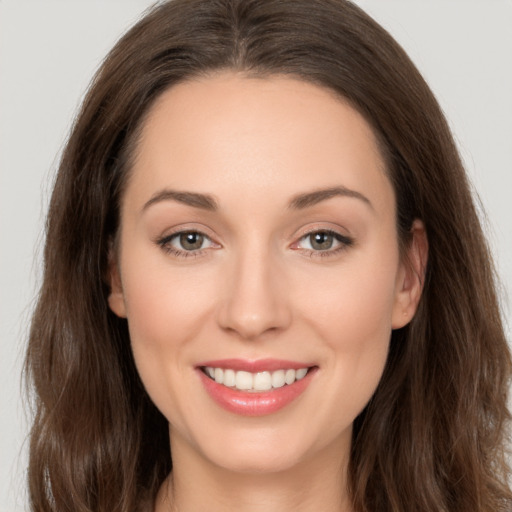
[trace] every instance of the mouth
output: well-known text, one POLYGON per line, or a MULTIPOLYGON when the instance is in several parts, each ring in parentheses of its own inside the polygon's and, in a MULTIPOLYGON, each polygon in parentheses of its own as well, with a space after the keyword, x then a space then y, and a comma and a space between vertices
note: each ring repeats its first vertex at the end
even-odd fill
POLYGON ((205 366, 200 368, 203 373, 218 384, 222 385, 228 388, 240 391, 251 392, 255 393, 277 389, 291 385, 304 378, 313 367, 305 367, 297 369, 289 368, 272 371, 263 371, 254 373, 242 370, 237 370, 230 368, 224 368, 209 366, 205 366))
POLYGON ((286 361, 274 360, 262 360, 254 362, 233 359, 207 362, 196 367, 205 390, 213 401, 227 411, 244 416, 261 416, 271 414, 286 407, 305 392, 318 369, 318 366, 286 361))

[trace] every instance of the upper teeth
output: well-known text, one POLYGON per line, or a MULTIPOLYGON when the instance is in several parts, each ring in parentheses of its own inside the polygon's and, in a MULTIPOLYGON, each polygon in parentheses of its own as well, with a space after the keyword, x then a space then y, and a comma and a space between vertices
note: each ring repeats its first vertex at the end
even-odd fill
POLYGON ((244 371, 237 371, 230 369, 226 369, 210 367, 205 367, 205 372, 218 383, 229 387, 233 387, 239 390, 250 391, 264 391, 282 387, 286 384, 291 384, 297 380, 301 379, 307 374, 308 368, 279 370, 273 372, 265 371, 256 373, 252 373, 244 371))

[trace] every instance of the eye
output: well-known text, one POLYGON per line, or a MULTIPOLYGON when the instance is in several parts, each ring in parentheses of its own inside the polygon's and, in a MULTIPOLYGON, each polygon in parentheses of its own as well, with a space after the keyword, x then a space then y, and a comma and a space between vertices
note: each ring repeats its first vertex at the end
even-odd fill
POLYGON ((157 241, 158 245, 168 252, 178 256, 186 257, 200 254, 202 250, 211 248, 218 247, 207 235, 197 231, 181 231, 164 237, 157 241))
POLYGON ((319 250, 328 250, 332 248, 336 241, 335 237, 332 233, 324 232, 317 232, 308 235, 303 239, 308 249, 319 250))
POLYGON ((313 255, 331 255, 345 249, 353 244, 353 239, 334 231, 328 230, 316 230, 305 235, 292 247, 295 249, 301 249, 306 251, 313 255))
POLYGON ((200 233, 196 232, 184 232, 177 234, 170 239, 170 244, 181 250, 190 251, 198 250, 204 248, 205 242, 207 245, 208 238, 204 235, 200 233))

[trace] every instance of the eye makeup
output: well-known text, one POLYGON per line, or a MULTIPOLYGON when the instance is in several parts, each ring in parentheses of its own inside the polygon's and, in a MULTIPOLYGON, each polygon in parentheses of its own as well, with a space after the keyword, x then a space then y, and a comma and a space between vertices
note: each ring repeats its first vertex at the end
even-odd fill
POLYGON ((316 228, 305 234, 296 242, 290 247, 295 250, 300 250, 311 257, 328 257, 337 255, 342 251, 346 250, 354 244, 354 239, 330 229, 320 229, 316 228))
MULTIPOLYGON (((354 245, 354 238, 339 233, 331 229, 323 229, 315 228, 302 235, 299 239, 289 247, 293 250, 300 251, 304 254, 310 257, 328 257, 335 256, 354 245)), ((159 238, 154 242, 167 253, 179 258, 198 257, 204 255, 208 250, 221 248, 221 245, 215 242, 208 235, 198 230, 189 229, 185 230, 180 230, 159 238)))

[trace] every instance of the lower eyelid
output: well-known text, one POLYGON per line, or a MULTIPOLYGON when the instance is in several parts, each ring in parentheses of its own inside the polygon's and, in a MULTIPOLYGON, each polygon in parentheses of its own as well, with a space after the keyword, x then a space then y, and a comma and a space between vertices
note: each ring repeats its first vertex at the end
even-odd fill
POLYGON ((160 241, 156 243, 166 254, 170 254, 179 257, 183 258, 196 257, 200 256, 206 253, 207 248, 190 251, 183 250, 173 246, 169 243, 164 241, 160 241))
POLYGON ((347 250, 350 247, 341 243, 340 245, 332 249, 326 250, 313 250, 307 249, 303 250, 308 256, 313 258, 316 257, 322 258, 331 257, 335 256, 347 250))

